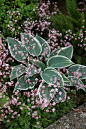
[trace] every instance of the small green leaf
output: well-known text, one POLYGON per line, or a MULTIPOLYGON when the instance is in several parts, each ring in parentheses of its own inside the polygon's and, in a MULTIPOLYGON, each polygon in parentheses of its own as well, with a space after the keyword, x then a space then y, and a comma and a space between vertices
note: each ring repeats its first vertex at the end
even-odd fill
POLYGON ((26 83, 26 79, 27 80, 25 76, 21 76, 23 77, 20 77, 15 85, 14 91, 18 89, 21 90, 25 90, 29 89, 29 83, 26 83))
POLYGON ((37 82, 35 79, 35 76, 30 77, 27 79, 30 79, 29 89, 35 88, 34 87, 37 82))

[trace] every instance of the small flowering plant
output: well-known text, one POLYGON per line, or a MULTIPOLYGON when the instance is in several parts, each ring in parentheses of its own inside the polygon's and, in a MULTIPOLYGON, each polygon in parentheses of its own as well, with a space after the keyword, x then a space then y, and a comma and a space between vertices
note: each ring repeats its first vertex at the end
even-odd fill
POLYGON ((51 100, 57 102, 55 103, 63 102, 66 100, 66 96, 65 85, 68 86, 75 86, 84 90, 85 92, 85 87, 82 81, 81 80, 86 78, 86 66, 84 66, 77 64, 75 65, 71 60, 71 59, 73 55, 73 46, 66 47, 62 47, 60 50, 56 50, 51 53, 50 47, 48 43, 41 37, 36 34, 36 36, 28 35, 24 33, 21 33, 21 42, 9 37, 7 39, 8 47, 12 56, 19 62, 21 62, 22 63, 14 67, 12 67, 11 75, 10 76, 10 80, 12 80, 16 78, 18 79, 15 85, 14 91, 19 90, 26 90, 35 88, 39 88, 37 90, 37 98, 36 102, 40 104, 42 109, 48 106, 51 100), (67 73, 68 76, 66 77, 63 73, 58 71, 57 68, 63 68, 67 67, 70 66, 67 73))

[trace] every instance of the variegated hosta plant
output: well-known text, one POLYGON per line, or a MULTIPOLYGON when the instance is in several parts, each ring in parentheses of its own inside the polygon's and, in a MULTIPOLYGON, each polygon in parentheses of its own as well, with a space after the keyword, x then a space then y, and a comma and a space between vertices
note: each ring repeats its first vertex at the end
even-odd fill
POLYGON ((10 80, 12 80, 16 78, 18 79, 15 85, 14 91, 18 89, 21 90, 26 90, 38 87, 38 89, 37 93, 39 97, 39 98, 43 108, 44 107, 48 106, 48 105, 51 100, 57 102, 55 103, 64 102, 66 98, 66 93, 64 89, 64 84, 68 85, 69 86, 73 86, 73 85, 77 86, 82 89, 85 90, 85 88, 81 85, 84 85, 81 79, 86 78, 85 74, 86 74, 86 68, 84 65, 83 67, 80 65, 75 65, 71 60, 71 59, 73 55, 73 46, 65 47, 63 47, 59 50, 52 53, 51 52, 49 44, 44 39, 37 35, 34 38, 32 35, 28 36, 27 34, 21 33, 21 42, 9 37, 7 38, 8 46, 9 49, 11 54, 20 64, 14 67, 12 67, 12 71, 10 76, 10 80), (69 71, 67 78, 63 73, 61 73, 55 68, 63 68, 67 67, 70 66, 69 69, 70 73, 69 71), (79 67, 79 72, 82 74, 79 80, 77 76, 76 76, 71 73, 71 70, 77 72, 77 70, 79 67), (81 67, 82 68, 82 72, 81 69, 81 67))

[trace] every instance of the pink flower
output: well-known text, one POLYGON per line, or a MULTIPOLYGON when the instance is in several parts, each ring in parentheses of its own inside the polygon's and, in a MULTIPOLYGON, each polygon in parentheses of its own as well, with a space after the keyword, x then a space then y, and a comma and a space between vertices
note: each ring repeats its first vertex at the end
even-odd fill
POLYGON ((56 104, 54 101, 52 105, 55 106, 56 104))
POLYGON ((35 117, 35 119, 38 119, 38 117, 35 117))
POLYGON ((2 61, 0 59, 0 67, 2 65, 2 61))
POLYGON ((68 101, 70 99, 69 95, 68 97, 68 101))
POLYGON ((18 101, 17 106, 22 104, 20 103, 22 102, 19 102, 18 101))
POLYGON ((10 122, 10 120, 7 120, 7 122, 10 122))
POLYGON ((53 108, 52 110, 54 113, 55 109, 55 108, 53 108))
POLYGON ((14 106, 17 102, 17 99, 15 98, 13 98, 11 102, 14 106))
POLYGON ((63 94, 61 93, 63 92, 59 92, 59 95, 63 94))
POLYGON ((59 98, 60 102, 62 99, 60 96, 59 98))
POLYGON ((36 123, 39 124, 39 122, 36 123))
POLYGON ((14 116, 10 117, 13 118, 14 118, 14 116))
POLYGON ((18 114, 18 118, 20 115, 21 114, 18 114))
POLYGON ((49 112, 48 108, 46 111, 47 112, 49 112))
POLYGON ((20 107, 21 110, 23 110, 23 107, 20 107))
POLYGON ((28 115, 30 115, 30 112, 28 112, 28 115))
POLYGON ((29 98, 27 101, 28 102, 30 102, 29 98))

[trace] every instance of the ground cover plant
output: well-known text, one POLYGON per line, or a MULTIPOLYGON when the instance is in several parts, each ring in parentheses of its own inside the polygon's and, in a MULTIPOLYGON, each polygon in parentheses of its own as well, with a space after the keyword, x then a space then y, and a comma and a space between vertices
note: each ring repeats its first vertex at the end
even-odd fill
POLYGON ((34 8, 37 12, 37 8, 36 7, 38 3, 38 0, 20 0, 22 1, 18 0, 0 0, 0 25, 1 37, 6 38, 8 36, 14 37, 16 35, 14 34, 19 35, 19 31, 21 31, 21 29, 24 30, 23 26, 21 26, 24 21, 25 21, 27 17, 30 18, 32 18, 34 20, 37 16, 35 12, 33 10, 34 8))
MULTIPOLYGON (((43 92, 43 88, 39 90, 41 86, 40 85, 42 81, 46 81, 45 78, 43 79, 40 73, 45 74, 44 72, 44 68, 46 73, 47 67, 46 62, 48 59, 43 57, 50 56, 46 53, 41 54, 43 53, 40 52, 41 56, 39 54, 38 57, 32 54, 37 54, 38 51, 32 52, 36 48, 40 51, 42 46, 42 49, 46 50, 46 52, 51 49, 51 53, 50 58, 56 55, 58 55, 58 51, 61 55, 65 51, 69 49, 73 52, 73 48, 71 42, 71 37, 73 34, 71 35, 72 30, 66 30, 69 35, 65 35, 63 39, 62 37, 62 33, 51 28, 50 26, 52 23, 49 16, 51 13, 49 12, 49 8, 50 2, 46 3, 41 3, 41 5, 37 8, 38 10, 38 14, 39 14, 36 20, 34 21, 29 18, 25 21, 24 22, 22 26, 24 27, 24 33, 22 29, 23 38, 21 35, 21 38, 15 34, 15 40, 11 38, 7 38, 10 42, 5 41, 7 50, 6 51, 5 47, 0 48, 2 52, 0 56, 1 71, 0 84, 1 91, 0 92, 1 103, 0 103, 2 108, 0 109, 1 117, 0 115, 1 121, 2 119, 5 124, 5 128, 13 129, 14 128, 42 128, 48 126, 48 124, 53 122, 51 118, 55 117, 56 119, 58 118, 66 112, 67 114, 67 110, 71 110, 74 105, 72 99, 68 100, 70 95, 69 93, 73 92, 73 93, 77 92, 80 88, 84 90, 83 92, 84 94, 85 88, 84 82, 82 79, 86 80, 85 79, 85 73, 84 73, 86 69, 84 65, 78 65, 82 63, 79 62, 75 64, 77 65, 70 66, 68 70, 65 68, 54 68, 62 77, 65 83, 64 87, 61 87, 66 94, 67 98, 64 98, 69 102, 60 102, 60 104, 56 104, 58 103, 58 99, 54 99, 59 95, 55 96, 49 103, 49 94, 45 97, 48 97, 48 101, 45 101, 46 100, 44 95, 45 89, 43 92), (23 53, 19 52, 19 53, 15 51, 17 49, 16 46, 13 52, 11 50, 11 55, 9 48, 11 48, 10 43, 11 45, 11 41, 14 42, 18 45, 17 43, 24 49, 24 43, 27 45, 27 44, 32 43, 36 41, 38 42, 37 43, 30 47, 34 49, 29 49, 29 46, 25 48, 25 50, 28 49, 27 52, 24 51, 24 54, 27 53, 25 58, 23 58, 23 53), (33 73, 36 79, 32 85, 31 81, 30 84, 23 87, 23 84, 21 88, 21 85, 17 85, 19 80, 24 76, 26 75, 26 74, 31 77, 33 73), (47 43, 43 43, 48 47, 43 47, 40 41, 37 41, 37 37, 40 37, 42 41, 44 41, 47 43), (13 54, 20 54, 21 56, 16 56, 12 57, 13 54), (31 88, 35 83, 36 82, 37 82, 33 89, 32 90, 31 88), (29 37, 32 33, 32 38, 32 42, 29 37), (21 39, 22 46, 20 45, 20 41, 17 40, 21 39), (44 103, 42 106, 42 102, 44 98, 45 106, 44 103), (38 60, 37 58, 39 58, 40 62, 34 62, 38 60), (13 72, 13 78, 9 75, 11 74, 12 76, 12 70, 13 72), (15 70, 16 67, 18 67, 19 71, 15 70), (24 36, 30 40, 30 41, 26 40, 24 36), (60 113, 59 113, 58 109, 62 109, 60 113), (40 67, 42 68, 42 73, 40 70, 39 66, 40 67), (24 59, 25 63, 20 59, 24 59), (78 85, 77 83, 78 77, 79 78, 78 85), (16 60, 15 57, 19 59, 20 60, 16 60), (21 70, 22 71, 22 75, 20 74, 21 70), (29 71, 28 67, 29 67, 31 71, 29 71), (71 80, 71 83, 67 82, 71 80), (4 58, 2 59, 2 54, 4 58), (30 89, 28 89, 28 86, 31 86, 29 87, 30 89), (26 92, 25 88, 29 90, 27 90, 26 92), (66 49, 64 49, 65 47, 66 45, 66 49), (22 91, 20 90, 22 87, 22 91), (35 34, 38 33, 38 35, 35 34), (38 48, 37 46, 38 43, 38 48), (10 59, 9 57, 10 54, 10 59), (69 69, 69 74, 68 72, 69 69), (73 87, 76 86, 75 88, 73 87), (14 91, 15 88, 15 93, 14 91)), ((54 9, 58 8, 57 7, 55 3, 54 5, 54 9)), ((79 33, 81 37, 82 36, 82 32, 80 31, 79 33)), ((32 77, 27 78, 29 82, 32 77)), ((11 33, 13 33, 12 31, 13 27, 11 29, 11 33)), ((76 40, 74 36, 74 38, 74 43, 76 40)), ((52 98, 52 91, 50 97, 52 98)), ((63 94, 60 92, 59 96, 63 94)), ((47 85, 51 86, 53 85, 49 84, 47 85)), ((81 41, 80 39, 79 43, 79 45, 81 41)), ((46 85, 43 86, 46 88, 46 85)), ((33 11, 35 12, 35 8, 33 11)), ((20 35, 20 31, 19 29, 19 33, 20 35)), ((49 89, 51 88, 53 87, 49 87, 49 89)), ((60 97, 60 101, 62 101, 61 99, 60 97)), ((9 25, 8 28, 10 29, 9 25)), ((52 12, 55 13, 57 12, 52 12)), ((21 83, 22 84, 25 82, 21 83)), ((49 93, 48 91, 46 92, 49 93)))

